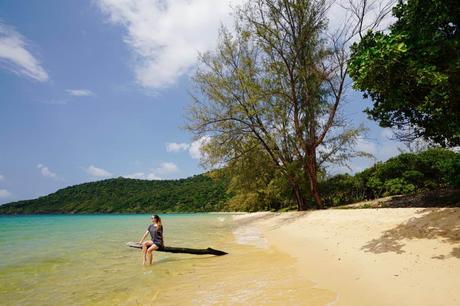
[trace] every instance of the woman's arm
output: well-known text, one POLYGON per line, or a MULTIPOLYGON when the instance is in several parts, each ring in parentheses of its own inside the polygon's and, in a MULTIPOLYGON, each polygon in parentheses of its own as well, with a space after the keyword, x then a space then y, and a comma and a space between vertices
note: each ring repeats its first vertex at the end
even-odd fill
POLYGON ((142 243, 146 237, 149 233, 149 231, 146 231, 143 236, 139 242, 141 245, 142 243))

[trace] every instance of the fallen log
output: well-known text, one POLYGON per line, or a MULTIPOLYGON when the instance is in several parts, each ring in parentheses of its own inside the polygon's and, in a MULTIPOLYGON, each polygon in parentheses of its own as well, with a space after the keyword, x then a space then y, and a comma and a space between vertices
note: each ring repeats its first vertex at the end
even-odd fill
MULTIPOLYGON (((185 248, 177 247, 171 247, 165 246, 155 251, 163 252, 176 253, 182 253, 200 255, 213 255, 220 256, 228 254, 226 252, 210 248, 202 249, 185 248)), ((142 249, 142 244, 141 244, 137 242, 129 242, 128 241, 127 246, 134 248, 142 249)))

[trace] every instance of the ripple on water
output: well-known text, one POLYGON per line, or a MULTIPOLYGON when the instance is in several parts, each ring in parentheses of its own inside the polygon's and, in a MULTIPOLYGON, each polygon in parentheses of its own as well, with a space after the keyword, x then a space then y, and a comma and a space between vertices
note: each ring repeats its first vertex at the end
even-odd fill
POLYGON ((8 231, 8 236, 0 236, 0 304, 11 305, 55 305, 78 304, 111 305, 117 304, 130 305, 158 303, 162 305, 263 304, 297 304, 301 301, 310 301, 309 305, 324 305, 334 300, 335 295, 327 291, 314 288, 312 283, 296 273, 294 259, 269 247, 267 242, 254 227, 235 227, 231 217, 215 214, 193 214, 189 215, 164 215, 166 244, 188 247, 213 247, 230 253, 221 257, 159 253, 155 255, 155 264, 151 267, 142 267, 142 253, 138 250, 127 248, 125 242, 139 239, 149 223, 149 215, 49 216, 12 217, 6 221, 0 217, 0 235, 8 231), (23 246, 33 246, 31 252, 23 246))

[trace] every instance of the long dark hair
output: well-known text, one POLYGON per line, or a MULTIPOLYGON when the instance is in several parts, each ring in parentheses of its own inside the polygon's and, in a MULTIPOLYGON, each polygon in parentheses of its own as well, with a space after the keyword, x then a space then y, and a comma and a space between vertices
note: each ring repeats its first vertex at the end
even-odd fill
POLYGON ((161 218, 157 215, 154 215, 154 219, 157 224, 157 230, 159 231, 163 229, 161 218))

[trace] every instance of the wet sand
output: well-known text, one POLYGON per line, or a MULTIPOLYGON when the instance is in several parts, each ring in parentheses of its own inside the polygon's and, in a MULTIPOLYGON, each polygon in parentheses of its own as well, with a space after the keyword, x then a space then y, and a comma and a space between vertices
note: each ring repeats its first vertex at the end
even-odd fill
POLYGON ((460 305, 460 208, 436 209, 398 208, 394 209, 368 209, 328 210, 299 213, 258 213, 233 217, 244 226, 257 226, 272 248, 296 258, 295 270, 315 283, 317 288, 337 293, 335 300, 327 305, 431 305, 460 305))
POLYGON ((137 249, 128 248, 125 242, 138 240, 148 225, 150 215, 74 215, 0 216, 0 305, 208 305, 298 305, 323 306, 335 300, 336 292, 319 288, 296 268, 297 260, 288 254, 271 247, 256 226, 241 226, 233 221, 233 214, 163 214, 166 245, 203 248, 211 247, 229 252, 224 256, 217 256, 162 253, 155 254, 155 263, 151 266, 142 266, 142 252, 137 249), (26 240, 28 249, 23 248, 26 240))

